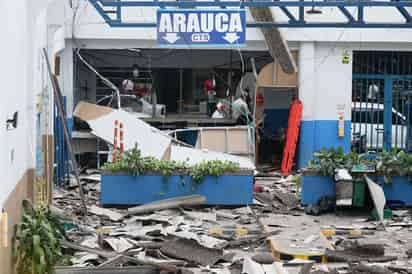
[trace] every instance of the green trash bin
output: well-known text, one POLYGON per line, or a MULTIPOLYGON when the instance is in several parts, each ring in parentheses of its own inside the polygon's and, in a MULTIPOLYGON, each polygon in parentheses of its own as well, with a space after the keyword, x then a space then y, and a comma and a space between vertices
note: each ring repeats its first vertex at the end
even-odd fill
POLYGON ((360 179, 353 181, 353 187, 352 206, 355 207, 363 207, 365 206, 366 192, 366 185, 364 181, 365 180, 360 179))

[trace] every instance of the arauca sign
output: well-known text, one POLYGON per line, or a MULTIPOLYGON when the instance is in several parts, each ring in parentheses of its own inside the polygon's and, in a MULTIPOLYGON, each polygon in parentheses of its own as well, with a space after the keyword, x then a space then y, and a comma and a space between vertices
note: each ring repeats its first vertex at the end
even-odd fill
POLYGON ((181 47, 188 46, 192 47, 199 46, 229 46, 236 47, 245 45, 245 11, 242 9, 222 9, 216 10, 180 9, 160 9, 157 13, 157 39, 159 45, 173 47, 181 47))

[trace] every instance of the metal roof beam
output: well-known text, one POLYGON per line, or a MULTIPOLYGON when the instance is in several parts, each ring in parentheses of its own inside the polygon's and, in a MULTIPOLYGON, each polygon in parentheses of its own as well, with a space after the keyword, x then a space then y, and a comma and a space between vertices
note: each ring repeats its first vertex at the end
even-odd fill
POLYGON ((355 18, 352 15, 347 9, 346 7, 342 7, 340 6, 338 7, 339 9, 342 13, 348 20, 348 21, 352 23, 355 22, 355 18))
MULTIPOLYGON (((277 28, 261 28, 264 37, 270 54, 274 59, 278 61, 283 71, 289 74, 296 73, 297 71, 297 67, 294 60, 289 48, 279 29, 277 28)), ((270 8, 266 7, 250 7, 250 11, 252 16, 256 22, 263 22, 274 23, 275 19, 270 8)))
POLYGON ((412 1, 359 1, 299 1, 265 1, 261 0, 257 1, 217 1, 213 0, 205 1, 195 1, 191 0, 187 1, 129 1, 131 0, 123 1, 112 1, 90 0, 91 1, 99 1, 103 6, 114 7, 120 6, 125 7, 143 7, 147 6, 156 7, 162 4, 163 6, 178 7, 182 8, 187 7, 208 7, 212 6, 239 7, 282 7, 280 6, 289 7, 412 7, 412 1))
POLYGON ((405 18, 406 22, 411 22, 412 20, 410 13, 407 11, 405 7, 396 7, 400 14, 405 18))
POLYGON ((191 8, 195 7, 204 8, 210 7, 225 8, 264 8, 277 7, 280 11, 284 13, 288 20, 284 22, 248 22, 246 27, 268 28, 272 28, 276 27, 281 28, 412 28, 412 17, 407 8, 412 8, 412 0, 404 1, 317 1, 289 0, 281 1, 254 0, 244 1, 212 0, 201 1, 185 0, 178 1, 158 0, 111 0, 89 0, 105 21, 108 24, 113 27, 156 27, 156 22, 127 22, 122 19, 122 9, 132 7, 155 7, 164 8, 168 7, 181 8, 191 8), (347 22, 337 22, 333 21, 325 22, 315 22, 305 21, 305 8, 315 8, 330 7, 336 7, 347 18, 347 22), (364 10, 372 7, 387 7, 399 11, 399 16, 406 22, 368 22, 364 15, 364 10), (114 8, 116 15, 115 17, 111 16, 105 8, 114 8), (353 15, 347 8, 356 8, 357 14, 353 15), (289 8, 298 8, 298 14, 294 15, 289 8))
POLYGON ((280 8, 283 12, 289 19, 289 22, 296 22, 298 21, 295 16, 291 13, 287 7, 280 7, 280 8))

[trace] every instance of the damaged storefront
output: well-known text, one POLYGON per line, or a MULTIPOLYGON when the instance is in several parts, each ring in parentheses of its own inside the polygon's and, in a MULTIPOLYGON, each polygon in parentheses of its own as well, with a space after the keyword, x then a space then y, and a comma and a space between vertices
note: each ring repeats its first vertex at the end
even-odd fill
MULTIPOLYGON (((258 164, 265 164, 270 168, 279 166, 284 145, 290 104, 297 95, 296 75, 289 75, 283 72, 279 64, 275 63, 267 51, 224 50, 212 49, 208 50, 160 49, 146 49, 104 50, 78 49, 75 56, 74 69, 75 84, 73 98, 74 104, 83 101, 106 107, 119 108, 134 114, 140 119, 191 146, 255 158, 258 164), (240 147, 227 147, 230 143, 238 141, 225 132, 235 129, 242 138, 239 142, 240 147), (106 84, 107 80, 119 90, 120 103, 115 90, 106 84), (255 111, 260 117, 256 125, 253 118, 255 111), (260 147, 260 155, 255 155, 254 146, 260 147), (218 141, 222 137, 227 139, 226 145, 218 141), (256 110, 254 101, 257 97, 258 103, 256 110), (98 74, 90 69, 91 63, 98 74)), ((81 119, 73 119, 73 134, 75 146, 81 162, 91 167, 100 166, 107 158, 108 147, 90 133, 90 128, 81 119)))
MULTIPOLYGON (((155 1, 58 0, 44 2, 42 15, 30 11, 34 4, 23 0, 18 6, 6 5, 14 14, 20 8, 37 17, 33 36, 27 31, 26 45, 8 49, 12 56, 26 67, 23 80, 25 93, 9 93, 0 110, 5 110, 4 152, 2 160, 6 183, 0 186, 0 262, 7 267, 0 274, 88 274, 92 273, 197 274, 399 274, 412 273, 412 172, 410 99, 412 57, 409 46, 412 22, 406 1, 369 2, 291 1, 155 1)), ((19 82, 20 78, 8 68, 5 75, 19 82)))

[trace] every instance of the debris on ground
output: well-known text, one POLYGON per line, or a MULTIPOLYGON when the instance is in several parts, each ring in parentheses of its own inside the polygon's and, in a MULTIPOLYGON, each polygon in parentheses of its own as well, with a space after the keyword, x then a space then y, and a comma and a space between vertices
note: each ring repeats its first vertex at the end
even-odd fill
POLYGON ((197 195, 165 200, 130 208, 104 208, 99 205, 100 187, 99 175, 97 171, 86 171, 81 177, 87 200, 88 215, 86 219, 82 218, 81 201, 78 196, 77 186, 56 189, 52 207, 52 211, 63 223, 68 240, 62 243, 65 254, 70 260, 69 265, 55 268, 57 274, 110 273, 142 273, 146 274, 169 273, 193 273, 240 274, 244 273, 257 274, 277 274, 281 273, 298 274, 341 273, 355 274, 378 273, 412 273, 412 213, 407 209, 393 210, 393 219, 384 221, 386 230, 382 229, 380 222, 370 220, 370 214, 344 214, 340 212, 331 212, 318 216, 306 215, 300 205, 294 176, 290 176, 286 179, 276 176, 258 177, 256 183, 262 186, 263 191, 255 194, 256 204, 247 206, 226 208, 203 206, 204 197, 197 195))

